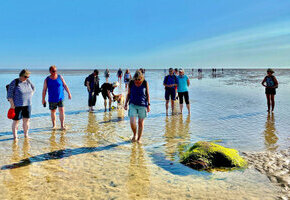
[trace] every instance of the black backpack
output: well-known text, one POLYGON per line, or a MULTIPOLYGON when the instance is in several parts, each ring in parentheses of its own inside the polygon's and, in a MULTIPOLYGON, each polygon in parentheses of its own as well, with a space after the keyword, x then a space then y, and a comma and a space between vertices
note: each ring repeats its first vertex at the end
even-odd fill
POLYGON ((85 79, 84 84, 85 88, 86 87, 88 86, 86 84, 89 79, 89 77, 88 75, 85 79))
MULTIPOLYGON (((167 84, 167 83, 169 76, 168 74, 165 78, 165 82, 164 80, 165 84, 167 84)), ((178 81, 176 74, 175 76, 174 74, 174 79, 177 84, 178 81)))
MULTIPOLYGON (((19 83, 19 78, 14 79, 15 81, 15 87, 17 87, 19 83)), ((7 84, 6 87, 6 91, 8 92, 10 84, 7 84)))

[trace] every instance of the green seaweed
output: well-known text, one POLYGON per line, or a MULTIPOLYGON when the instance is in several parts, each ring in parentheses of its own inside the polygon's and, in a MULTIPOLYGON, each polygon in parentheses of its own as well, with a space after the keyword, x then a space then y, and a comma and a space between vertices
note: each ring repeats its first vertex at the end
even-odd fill
POLYGON ((193 168, 196 166, 192 166, 197 162, 195 161, 201 162, 205 164, 206 168, 212 169, 213 168, 244 168, 247 166, 247 162, 240 156, 237 150, 223 147, 212 142, 211 142, 200 141, 196 143, 186 151, 180 154, 181 156, 181 160, 180 158, 181 163, 182 163, 193 168))

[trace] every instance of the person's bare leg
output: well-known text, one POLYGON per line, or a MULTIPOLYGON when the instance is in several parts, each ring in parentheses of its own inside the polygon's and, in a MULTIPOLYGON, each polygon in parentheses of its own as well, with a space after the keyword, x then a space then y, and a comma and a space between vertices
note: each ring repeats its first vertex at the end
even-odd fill
POLYGON ((188 114, 190 115, 190 104, 186 104, 186 106, 188 110, 188 114))
POLYGON ((275 95, 272 94, 270 97, 271 97, 271 101, 272 111, 273 113, 275 105, 275 100, 274 99, 275 95))
POLYGON ((174 112, 174 100, 171 100, 172 115, 174 112))
POLYGON ((180 111, 182 115, 183 109, 183 104, 180 104, 180 111))
POLYGON ((107 101, 108 100, 104 99, 104 103, 105 111, 107 110, 107 101))
POLYGON ((136 129, 137 131, 136 122, 136 117, 130 117, 130 122, 131 128, 133 132, 133 136, 131 141, 134 142, 136 141, 136 129))
POLYGON ((111 107, 112 101, 113 100, 109 99, 109 110, 111 110, 111 107))
POLYGON ((17 137, 18 128, 19 120, 13 120, 12 127, 12 131, 14 139, 15 140, 19 139, 17 137))
POLYGON ((56 128, 56 109, 52 110, 51 111, 51 118, 52 124, 52 128, 56 128))
POLYGON ((267 105, 268 109, 267 111, 270 112, 270 95, 268 94, 266 94, 267 101, 267 105))
POLYGON ((166 109, 166 115, 168 115, 168 110, 169 104, 169 100, 166 100, 166 105, 165 103, 166 109))
POLYGON ((137 142, 140 143, 142 134, 143 133, 144 123, 144 118, 138 118, 138 135, 137 142))
POLYGON ((23 125, 24 137, 28 138, 26 137, 28 137, 29 123, 29 118, 23 118, 23 125))
POLYGON ((65 111, 64 107, 59 107, 59 117, 61 125, 61 129, 65 130, 66 128, 64 123, 65 119, 65 112, 63 111, 65 111))

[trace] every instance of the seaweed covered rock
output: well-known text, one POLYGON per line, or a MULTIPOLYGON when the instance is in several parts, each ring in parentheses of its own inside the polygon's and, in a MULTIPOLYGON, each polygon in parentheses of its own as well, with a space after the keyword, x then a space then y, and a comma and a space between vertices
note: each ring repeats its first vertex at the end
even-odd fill
POLYGON ((247 166, 247 162, 240 156, 237 150, 224 147, 211 142, 207 142, 201 141, 196 143, 190 148, 186 151, 182 153, 181 158, 181 163, 194 169, 201 170, 208 170, 216 168, 243 168, 247 166))

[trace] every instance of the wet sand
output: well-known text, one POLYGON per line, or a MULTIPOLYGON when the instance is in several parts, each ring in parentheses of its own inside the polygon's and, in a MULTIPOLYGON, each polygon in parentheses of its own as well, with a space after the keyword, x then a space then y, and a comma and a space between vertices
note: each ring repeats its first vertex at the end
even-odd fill
POLYGON ((271 182, 281 187, 281 193, 280 198, 283 199, 290 199, 290 193, 289 189, 290 185, 290 147, 289 149, 278 151, 280 152, 270 152, 272 151, 254 153, 248 152, 243 152, 246 156, 250 168, 254 168, 268 177, 271 182))
MULTIPOLYGON (((95 113, 87 113, 87 93, 82 81, 87 74, 73 73, 64 74, 65 79, 73 95, 73 99, 65 102, 67 131, 52 130, 49 111, 41 106, 41 94, 42 84, 46 74, 34 74, 30 79, 36 86, 37 90, 33 98, 33 103, 30 134, 31 139, 25 140, 21 131, 18 143, 13 142, 11 130, 11 121, 7 119, 5 115, 0 115, 0 184, 0 199, 41 199, 45 197, 49 199, 276 199, 280 197, 281 188, 278 178, 276 183, 269 180, 268 175, 260 172, 255 167, 243 170, 210 173, 196 171, 179 164, 178 151, 180 145, 193 143, 200 140, 210 141, 217 140, 223 146, 236 149, 242 152, 271 152, 274 156, 282 151, 289 148, 289 120, 290 116, 289 89, 290 78, 288 71, 277 72, 281 85, 277 94, 275 116, 268 116, 266 110, 266 100, 260 82, 264 74, 263 71, 241 70, 243 71, 226 70, 215 77, 206 72, 199 79, 195 73, 191 78, 190 96, 191 106, 191 115, 187 116, 186 108, 183 115, 165 115, 164 89, 162 85, 163 70, 147 70, 146 75, 150 88, 152 110, 145 121, 142 145, 133 144, 127 141, 132 136, 127 112, 120 110, 114 110, 110 112, 103 112, 103 101, 99 95, 95 113), (243 82, 238 81, 242 76, 243 82)), ((0 78, 6 83, 15 77, 10 74, 0 74, 0 78)), ((0 103, 8 106, 5 94, 0 93, 0 103)), ((116 92, 124 92, 124 83, 116 92)), ((111 77, 114 82, 116 77, 111 77)), ((105 80, 101 76, 101 82, 105 80)))

